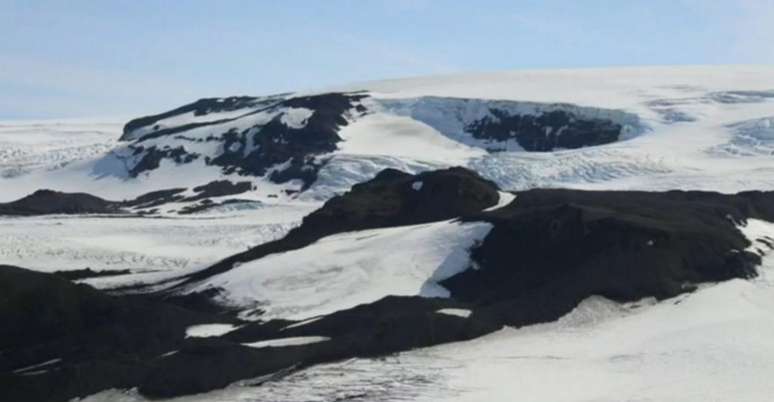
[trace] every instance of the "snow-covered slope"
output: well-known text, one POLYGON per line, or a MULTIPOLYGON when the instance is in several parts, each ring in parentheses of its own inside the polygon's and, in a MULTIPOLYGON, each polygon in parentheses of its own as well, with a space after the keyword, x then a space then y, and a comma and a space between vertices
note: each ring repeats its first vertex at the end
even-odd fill
POLYGON ((23 175, 36 170, 48 171, 61 168, 76 161, 100 157, 114 147, 121 128, 118 121, 66 120, 64 121, 14 121, 0 122, 0 178, 9 178, 23 175))
POLYGON ((485 223, 460 224, 453 222, 442 222, 422 225, 352 232, 328 237, 302 249, 274 255, 242 264, 234 269, 210 279, 192 291, 203 291, 210 287, 223 289, 226 304, 255 307, 243 311, 243 316, 248 318, 257 310, 261 311, 260 319, 278 318, 300 320, 331 313, 378 300, 387 295, 421 295, 425 297, 449 297, 449 292, 437 283, 467 269, 470 263, 468 255, 469 249, 487 234, 491 226, 485 223))
POLYGON ((237 252, 282 236, 299 223, 302 216, 315 208, 309 205, 282 206, 278 205, 242 211, 223 211, 213 215, 179 217, 164 219, 145 217, 130 218, 118 216, 85 217, 81 216, 61 216, 2 218, 0 226, 0 262, 47 272, 90 268, 99 271, 130 270, 134 275, 123 277, 97 278, 88 281, 100 287, 112 287, 199 269, 237 252))

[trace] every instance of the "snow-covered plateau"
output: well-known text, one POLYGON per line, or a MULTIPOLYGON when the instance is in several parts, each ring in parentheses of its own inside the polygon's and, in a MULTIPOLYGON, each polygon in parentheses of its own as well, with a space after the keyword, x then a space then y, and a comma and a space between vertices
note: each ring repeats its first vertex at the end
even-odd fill
POLYGON ((0 302, 0 321, 26 323, 24 314, 37 314, 34 328, 0 329, 0 395, 30 395, 29 401, 131 402, 340 401, 548 401, 553 402, 770 401, 774 392, 774 155, 774 67, 719 66, 520 71, 399 79, 272 96, 211 98, 133 120, 0 121, 0 288, 14 301, 0 302), (134 311, 150 314, 148 322, 133 322, 134 311), (57 308, 29 301, 34 292, 57 308), (63 328, 39 337, 28 335, 46 328, 63 328), (135 331, 153 335, 132 342, 135 331), (18 266, 35 272, 2 271, 18 266))

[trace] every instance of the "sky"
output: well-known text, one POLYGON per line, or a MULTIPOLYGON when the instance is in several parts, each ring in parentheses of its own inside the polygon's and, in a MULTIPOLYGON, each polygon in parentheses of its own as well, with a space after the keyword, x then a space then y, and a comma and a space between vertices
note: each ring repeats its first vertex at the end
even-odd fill
POLYGON ((263 95, 372 80, 424 75, 523 69, 604 67, 637 65, 774 64, 774 0, 413 0, 290 0, 284 1, 188 0, 172 1, 130 0, 0 0, 0 119, 119 116, 128 117, 165 111, 199 98, 236 95, 263 95))

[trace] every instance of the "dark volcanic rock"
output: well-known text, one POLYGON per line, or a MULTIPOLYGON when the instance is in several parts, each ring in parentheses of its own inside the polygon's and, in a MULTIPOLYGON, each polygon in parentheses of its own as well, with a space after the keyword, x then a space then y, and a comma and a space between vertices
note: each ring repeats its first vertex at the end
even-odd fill
MULTIPOLYGON (((120 140, 125 141, 135 140, 143 136, 136 136, 135 131, 142 128, 151 127, 145 135, 159 136, 187 130, 203 125, 184 126, 182 130, 178 127, 176 131, 165 129, 156 125, 160 120, 192 112, 194 116, 202 116, 211 113, 225 112, 254 107, 259 107, 276 102, 277 97, 282 95, 280 95, 263 98, 242 96, 222 98, 206 98, 198 100, 192 103, 160 114, 142 117, 132 120, 125 125, 123 130, 123 134, 120 140)), ((218 119, 215 124, 223 122, 218 119)), ((211 121, 205 124, 213 124, 211 121)))
POLYGON ((184 341, 185 329, 194 324, 223 321, 223 317, 194 312, 142 296, 110 296, 86 285, 79 285, 54 275, 35 272, 8 266, 0 266, 0 339, 0 393, 6 401, 63 401, 78 396, 84 396, 112 387, 126 388, 136 386, 144 377, 157 356, 180 347, 184 341), (56 360, 38 369, 18 369, 56 360))
POLYGON ((138 388, 142 394, 155 398, 166 398, 203 392, 225 387, 234 381, 266 375, 292 368, 311 354, 308 347, 297 347, 273 348, 258 350, 235 343, 212 338, 199 339, 186 342, 186 346, 167 358, 159 360, 143 379, 138 388))
POLYGON ((169 397, 219 388, 238 380, 273 374, 287 370, 299 369, 310 365, 355 357, 377 356, 414 348, 474 338, 501 328, 500 324, 437 313, 437 310, 460 304, 447 299, 430 299, 418 297, 387 297, 376 302, 337 312, 306 325, 285 329, 289 322, 274 322, 249 324, 218 339, 206 339, 191 343, 156 367, 139 388, 140 392, 153 397, 169 397), (323 336, 331 339, 303 345, 250 348, 239 345, 244 343, 298 336, 323 336))
POLYGON ((263 205, 260 201, 237 199, 230 199, 220 202, 215 202, 209 199, 205 199, 196 204, 185 206, 178 211, 178 214, 183 215, 195 214, 209 210, 218 207, 229 205, 238 205, 240 204, 246 206, 251 205, 263 205))
POLYGON ((55 275, 73 281, 90 278, 101 277, 114 276, 130 274, 132 272, 128 269, 120 270, 104 270, 100 271, 89 268, 83 269, 56 271, 52 273, 55 275))
POLYGON ((216 181, 213 181, 205 185, 194 187, 193 189, 197 194, 184 200, 189 201, 196 201, 211 197, 216 197, 240 194, 254 189, 253 184, 250 182, 246 181, 234 183, 227 180, 220 180, 216 181))
POLYGON ((553 320, 568 312, 582 300, 592 295, 601 295, 614 300, 629 301, 651 296, 661 299, 692 291, 696 283, 753 277, 761 258, 744 250, 750 243, 735 226, 748 218, 774 218, 769 212, 774 194, 736 195, 696 192, 598 192, 563 190, 531 190, 517 194, 517 200, 507 207, 470 218, 490 222, 495 226, 480 246, 473 250, 472 257, 479 269, 465 271, 441 283, 450 290, 454 298, 487 307, 489 313, 499 315, 504 323, 522 325, 553 320))
POLYGON ((54 214, 104 214, 121 212, 120 207, 120 203, 109 201, 84 193, 65 193, 49 190, 39 190, 32 194, 19 200, 8 203, 0 204, 0 215, 15 215, 24 216, 54 214))
POLYGON ((137 160, 129 169, 129 174, 134 177, 158 168, 162 160, 171 160, 178 164, 185 164, 201 158, 200 154, 186 151, 186 143, 213 142, 214 153, 204 156, 204 162, 209 165, 220 166, 225 174, 237 173, 242 175, 263 176, 276 183, 283 183, 293 180, 300 180, 304 190, 316 180, 318 171, 327 161, 318 156, 334 151, 341 139, 338 134, 339 129, 347 124, 347 115, 363 113, 360 101, 367 96, 356 93, 326 93, 317 95, 290 97, 204 99, 178 109, 158 115, 141 118, 128 123, 122 139, 134 141, 129 147, 137 160), (166 127, 157 122, 167 118, 193 112, 196 116, 210 113, 245 109, 241 116, 166 127), (268 114, 269 121, 238 129, 233 125, 221 126, 241 118, 247 118, 258 113, 268 114), (205 138, 192 138, 185 135, 185 131, 210 125, 212 133, 205 138), (299 109, 306 109, 310 114, 305 121, 295 122, 291 114, 297 113, 299 109), (146 145, 146 140, 168 138, 170 143, 161 148, 157 143, 146 145))
POLYGON ((464 168, 450 168, 446 169, 412 175, 393 169, 387 169, 381 172, 372 180, 354 185, 350 191, 343 195, 334 197, 325 203, 323 207, 304 218, 303 224, 309 232, 321 232, 328 234, 355 230, 416 224, 450 219, 478 212, 496 204, 499 198, 497 185, 464 168))
POLYGON ((617 141, 622 130, 622 126, 609 120, 592 118, 582 118, 570 112, 558 110, 536 115, 509 114, 506 110, 492 109, 490 111, 494 118, 485 118, 469 124, 465 129, 478 139, 489 139, 501 142, 514 139, 527 151, 536 151, 545 152, 557 149, 571 149, 610 143, 617 141))
POLYGON ((339 128, 348 124, 344 116, 365 95, 334 93, 327 94, 290 98, 278 104, 278 108, 304 108, 314 111, 302 127, 291 127, 283 122, 284 114, 278 115, 268 123, 254 130, 247 130, 240 134, 233 132, 226 133, 223 153, 208 163, 223 167, 225 173, 233 172, 259 176, 265 175, 268 169, 280 164, 289 163, 288 167, 273 172, 269 179, 277 183, 283 183, 295 179, 302 180, 306 188, 316 180, 318 170, 324 162, 318 161, 313 156, 334 151, 341 139, 338 135, 339 128), (245 149, 249 141, 255 148, 245 155, 245 149), (251 141, 246 138, 249 134, 251 141))
POLYGON ((323 336, 331 338, 331 342, 348 342, 342 349, 348 351, 344 357, 384 354, 415 347, 427 346, 457 340, 470 339, 500 328, 502 324, 478 320, 467 320, 460 317, 436 312, 442 309, 454 308, 459 309, 469 309, 475 306, 450 299, 427 298, 416 296, 388 296, 380 300, 333 313, 302 325, 290 326, 291 322, 283 322, 279 324, 274 321, 250 324, 227 334, 222 338, 237 342, 248 342, 285 337, 323 336))
MULTIPOLYGON (((129 208, 140 209, 145 209, 171 202, 194 202, 208 199, 210 197, 219 197, 240 194, 254 189, 253 184, 246 181, 234 183, 226 180, 219 180, 193 188, 195 195, 186 198, 180 194, 187 190, 183 188, 175 188, 150 192, 139 196, 132 200, 118 201, 110 201, 85 193, 67 193, 49 190, 40 190, 19 200, 4 204, 0 203, 0 215, 27 216, 58 214, 114 214, 129 213, 129 208)), ((235 202, 244 202, 241 200, 227 200, 220 204, 235 202)), ((188 208, 198 208, 199 204, 188 208)))
POLYGON ((164 159, 170 159, 179 164, 189 163, 199 158, 201 155, 194 153, 189 153, 182 147, 159 149, 155 147, 150 147, 146 149, 142 147, 135 148, 135 153, 143 153, 142 159, 129 170, 130 177, 136 177, 141 173, 153 170, 160 166, 160 162, 164 159))
POLYGON ((173 189, 167 189, 150 192, 139 196, 132 200, 124 201, 123 204, 126 207, 149 208, 170 202, 181 201, 184 197, 179 194, 187 190, 184 188, 175 188, 173 189))

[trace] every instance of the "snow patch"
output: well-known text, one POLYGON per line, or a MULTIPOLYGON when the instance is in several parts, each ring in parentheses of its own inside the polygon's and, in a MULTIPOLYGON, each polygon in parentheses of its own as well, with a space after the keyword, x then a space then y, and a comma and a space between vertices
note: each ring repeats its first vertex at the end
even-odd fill
POLYGON ((311 319, 304 320, 300 322, 286 326, 281 329, 282 331, 286 330, 303 326, 317 321, 323 318, 322 316, 318 316, 320 317, 309 318, 311 319))
POLYGON ((215 337, 223 335, 234 330, 238 328, 237 326, 230 324, 204 324, 192 326, 186 329, 186 337, 215 337))
POLYGON ((222 302, 245 308, 242 317, 251 319, 250 313, 254 308, 263 311, 262 319, 278 318, 300 320, 327 314, 377 300, 389 295, 420 295, 426 297, 448 297, 450 292, 437 283, 469 268, 469 248, 484 238, 492 228, 491 224, 482 222, 466 223, 445 221, 434 223, 345 233, 329 236, 301 249, 267 256, 241 265, 227 272, 213 277, 190 291, 199 291, 212 287, 222 289, 222 302))
POLYGON ((294 337, 266 340, 250 343, 243 343, 243 345, 254 348, 273 347, 296 346, 322 342, 330 340, 332 338, 321 336, 304 336, 302 337, 294 337))
POLYGON ((468 159, 486 154, 484 149, 470 146, 450 138, 431 126, 407 116, 401 116, 386 111, 377 103, 373 101, 364 103, 370 107, 373 113, 356 119, 346 126, 340 129, 339 135, 344 141, 338 144, 340 149, 336 154, 371 156, 387 156, 447 165, 464 165, 468 159))
POLYGON ((754 219, 748 219, 745 223, 739 226, 739 229, 751 243, 746 250, 747 251, 763 256, 773 254, 774 248, 774 223, 770 223, 762 220, 754 219))
POLYGON ((30 374, 33 372, 44 372, 46 371, 34 371, 38 369, 56 364, 62 361, 61 357, 36 364, 17 369, 12 372, 15 374, 30 374))
POLYGON ((309 118, 314 114, 314 110, 309 109, 305 108, 286 108, 282 114, 280 119, 283 124, 290 128, 296 129, 300 129, 305 127, 309 118))
POLYGON ((497 204, 491 207, 484 209, 485 212, 492 211, 502 208, 510 204, 514 200, 516 199, 516 195, 510 192, 499 191, 499 198, 497 204))
POLYGON ((460 317, 464 318, 468 318, 472 313, 472 311, 468 309, 463 309, 447 308, 445 309, 441 309, 436 311, 436 313, 460 317))

